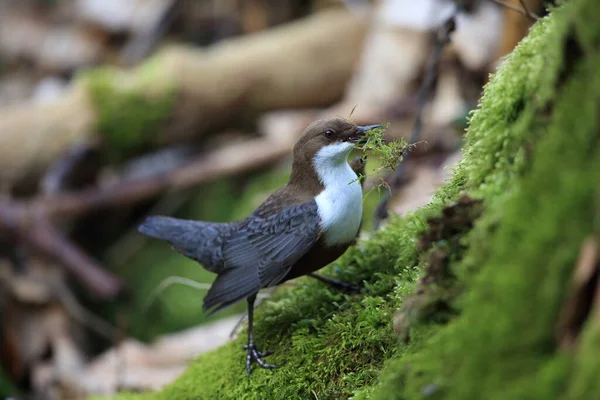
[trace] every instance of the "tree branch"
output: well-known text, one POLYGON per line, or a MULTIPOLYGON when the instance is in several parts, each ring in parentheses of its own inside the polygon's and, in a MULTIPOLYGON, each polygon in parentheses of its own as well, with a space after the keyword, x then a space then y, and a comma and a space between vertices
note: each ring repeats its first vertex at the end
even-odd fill
POLYGON ((54 217, 79 215, 94 209, 118 205, 133 204, 171 189, 179 189, 262 166, 272 162, 289 153, 291 143, 261 138, 234 144, 200 157, 195 161, 160 175, 126 181, 71 193, 58 193, 48 194, 30 201, 0 200, 0 231, 7 231, 32 249, 53 258, 87 286, 90 291, 101 297, 115 297, 122 289, 121 283, 117 278, 103 269, 99 264, 86 254, 49 223, 54 217))
POLYGON ((520 4, 521 4, 522 8, 517 7, 502 0, 491 0, 491 1, 504 7, 512 10, 532 19, 533 21, 537 21, 541 18, 534 13, 529 11, 526 5, 523 0, 519 0, 520 4))
POLYGON ((65 193, 37 198, 27 205, 27 209, 42 209, 43 213, 50 216, 63 215, 78 215, 93 209, 97 209, 117 205, 133 204, 171 189, 180 189, 212 180, 219 177, 227 176, 262 166, 274 161, 289 153, 291 145, 287 142, 261 138, 233 144, 221 149, 200 157, 188 164, 157 176, 126 181, 70 193, 65 193))
MULTIPOLYGON (((436 33, 436 42, 432 53, 428 61, 424 80, 419 89, 418 96, 418 104, 416 118, 411 134, 409 144, 417 142, 421 136, 423 120, 423 112, 432 90, 438 73, 439 62, 445 46, 450 42, 450 35, 455 29, 455 15, 452 15, 436 33)), ((397 188, 404 172, 406 162, 411 152, 406 152, 403 157, 403 160, 392 174, 389 180, 389 190, 385 191, 384 196, 376 208, 374 218, 374 229, 378 230, 382 221, 386 219, 389 215, 388 208, 389 202, 391 198, 393 190, 397 188)))
POLYGON ((122 289, 122 285, 118 278, 107 272, 95 261, 78 248, 61 233, 51 225, 46 216, 25 211, 21 203, 10 201, 5 201, 0 204, 0 229, 8 232, 30 248, 51 258, 58 262, 85 284, 92 293, 103 298, 112 298, 118 295, 122 289))

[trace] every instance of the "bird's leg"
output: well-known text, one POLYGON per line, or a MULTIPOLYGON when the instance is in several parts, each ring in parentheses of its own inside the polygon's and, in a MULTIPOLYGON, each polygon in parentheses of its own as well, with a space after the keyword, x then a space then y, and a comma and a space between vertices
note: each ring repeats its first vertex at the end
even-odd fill
POLYGON ((260 367, 270 369, 277 368, 278 366, 270 364, 265 363, 262 358, 272 354, 272 351, 260 352, 256 347, 253 336, 253 319, 254 303, 256 298, 256 294, 247 299, 248 307, 248 340, 247 345, 243 348, 247 350, 246 365, 246 369, 249 376, 251 373, 251 364, 254 360, 260 367))
POLYGON ((331 278, 315 273, 311 273, 308 275, 335 288, 342 291, 351 292, 360 292, 360 287, 356 285, 345 282, 331 278))

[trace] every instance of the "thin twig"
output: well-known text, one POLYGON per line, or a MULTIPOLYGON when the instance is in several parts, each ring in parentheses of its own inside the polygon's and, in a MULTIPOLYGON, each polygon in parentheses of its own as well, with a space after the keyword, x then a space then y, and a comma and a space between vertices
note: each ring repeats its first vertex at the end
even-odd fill
POLYGON ((67 239, 43 217, 37 217, 33 223, 29 221, 23 222, 15 218, 21 214, 16 205, 9 203, 2 203, 0 207, 0 230, 4 230, 31 249, 50 257, 62 265, 70 272, 82 281, 93 294, 106 298, 115 297, 122 289, 121 282, 115 277, 109 273, 67 239))
POLYGON ((89 155, 93 152, 94 147, 85 142, 75 144, 65 156, 58 159, 50 166, 42 178, 40 186, 42 193, 47 194, 53 194, 58 193, 63 190, 68 186, 70 176, 89 155))
POLYGON ((71 273, 84 283, 93 294, 105 298, 115 298, 123 289, 121 281, 115 276, 111 274, 68 239, 59 231, 50 224, 44 217, 40 217, 34 225, 28 228, 19 228, 14 232, 21 240, 32 248, 51 257, 62 265, 71 273))
POLYGON ((113 346, 115 350, 115 356, 117 357, 117 361, 115 365, 115 391, 122 391, 125 387, 125 381, 127 365, 127 358, 124 351, 119 351, 121 350, 121 346, 124 342, 126 337, 126 326, 127 321, 126 317, 122 314, 118 312, 117 318, 118 324, 117 335, 115 335, 114 342, 113 346))
MULTIPOLYGON (((7 231, 19 246, 32 251, 36 251, 50 257, 76 277, 94 294, 104 298, 113 298, 123 290, 120 280, 106 270, 84 252, 58 229, 51 222, 47 215, 38 208, 26 209, 23 203, 10 199, 6 199, 0 202, 0 231, 7 231)), ((68 154, 53 164, 47 171, 42 180, 41 189, 45 195, 53 195, 68 186, 70 178, 82 162, 90 153, 92 147, 86 143, 75 145, 68 154)), ((64 291, 56 290, 59 294, 64 291)))
POLYGON ((146 301, 142 308, 146 312, 150 306, 159 295, 166 289, 172 285, 176 284, 180 284, 186 286, 191 287, 198 290, 209 290, 212 284, 206 283, 197 282, 189 278, 178 276, 169 276, 162 281, 152 292, 146 301))
POLYGON ((53 217, 68 215, 75 216, 92 210, 116 205, 133 204, 171 189, 179 189, 268 164, 289 153, 289 143, 262 138, 234 144, 204 156, 193 162, 157 176, 147 177, 69 193, 46 194, 29 201, 21 201, 10 199, 0 199, 0 232, 4 231, 17 238, 33 250, 49 256, 65 267, 88 287, 91 292, 101 297, 115 297, 122 289, 121 282, 81 250, 50 223, 53 217))
POLYGON ((29 214, 25 214, 29 219, 20 221, 18 217, 23 215, 18 204, 3 201, 0 205, 0 230, 6 231, 23 244, 36 251, 50 257, 62 265, 70 272, 83 282, 93 294, 106 298, 115 297, 122 289, 121 282, 114 276, 106 271, 53 227, 45 217, 41 215, 35 217, 29 214))
POLYGON ((181 0, 174 0, 165 8, 160 16, 156 20, 151 28, 133 37, 126 45, 121 54, 122 60, 128 65, 132 65, 139 62, 150 54, 156 47, 180 14, 181 8, 181 0))
MULTIPOLYGON (((428 62, 424 79, 419 89, 417 113, 411 134, 409 144, 412 144, 420 140, 423 122, 423 113, 436 79, 438 72, 439 63, 445 46, 450 42, 450 35, 455 29, 455 14, 453 14, 436 33, 436 40, 434 48, 428 62)), ((403 156, 403 162, 399 164, 390 177, 390 185, 389 190, 385 191, 382 199, 375 210, 374 221, 374 229, 378 230, 382 221, 386 219, 389 214, 388 207, 392 194, 393 189, 397 187, 403 175, 407 159, 409 158, 410 152, 406 152, 403 156)))
POLYGON ((36 199, 31 203, 27 205, 28 209, 40 208, 47 216, 64 215, 78 215, 92 210, 116 205, 133 204, 161 193, 168 189, 179 189, 188 187, 220 177, 259 167, 274 161, 288 153, 290 146, 286 143, 261 138, 234 144, 204 156, 184 166, 157 176, 126 181, 95 188, 36 199))
POLYGON ((513 5, 502 0, 490 0, 493 2, 504 7, 519 13, 527 17, 528 17, 534 21, 536 21, 540 19, 541 18, 534 13, 529 11, 523 0, 519 0, 520 4, 521 4, 522 8, 517 7, 513 5))
POLYGON ((525 0, 519 0, 520 2, 520 3, 527 14, 532 20, 536 21, 540 19, 540 17, 536 14, 530 11, 524 1, 525 0))
POLYGON ((82 306, 68 288, 64 285, 59 285, 63 287, 54 287, 55 294, 61 303, 72 317, 83 325, 100 335, 109 340, 114 340, 117 334, 117 329, 99 316, 93 313, 82 306))
MULTIPOLYGON (((134 256, 140 252, 144 245, 148 243, 148 237, 139 234, 137 230, 137 223, 130 229, 123 235, 112 245, 104 251, 103 258, 111 265, 117 266, 120 265, 127 265, 134 256)), ((146 214, 149 215, 171 215, 190 199, 192 193, 188 192, 183 192, 167 191, 158 201, 146 214)))

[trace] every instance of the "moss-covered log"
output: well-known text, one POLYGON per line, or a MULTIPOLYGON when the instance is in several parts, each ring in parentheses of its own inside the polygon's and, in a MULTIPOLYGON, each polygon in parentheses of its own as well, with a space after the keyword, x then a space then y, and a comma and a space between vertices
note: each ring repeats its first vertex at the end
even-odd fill
POLYGON ((95 69, 81 74, 65 94, 49 103, 29 103, 8 108, 0 112, 0 184, 10 183, 38 173, 77 142, 84 140, 105 140, 114 157, 150 146, 187 139, 226 125, 249 114, 284 108, 302 108, 327 106, 341 97, 360 57, 367 21, 342 10, 333 10, 260 33, 227 40, 205 49, 171 45, 164 48, 151 58, 133 70, 95 69))
POLYGON ((595 0, 572 0, 538 23, 487 86, 479 108, 472 117, 465 145, 465 156, 452 179, 428 206, 391 223, 386 229, 357 245, 327 271, 346 281, 365 281, 365 290, 359 295, 338 294, 313 281, 301 280, 298 289, 282 290, 256 313, 255 334, 262 345, 277 352, 268 360, 282 366, 278 371, 255 370, 249 380, 244 371, 243 337, 197 360, 180 379, 160 393, 141 395, 122 394, 119 398, 194 399, 469 399, 597 399, 600 395, 600 304, 599 274, 591 272, 574 318, 570 318, 571 346, 561 346, 565 305, 574 295, 571 281, 582 245, 600 234, 600 43, 600 13, 595 0), (465 196, 483 201, 478 212, 457 212, 456 201, 465 196), (398 341, 392 330, 392 314, 401 308, 403 339, 398 341))

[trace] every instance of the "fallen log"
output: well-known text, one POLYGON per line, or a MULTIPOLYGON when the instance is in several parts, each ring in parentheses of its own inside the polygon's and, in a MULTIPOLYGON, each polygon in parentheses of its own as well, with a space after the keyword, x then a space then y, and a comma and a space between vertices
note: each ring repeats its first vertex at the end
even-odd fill
POLYGON ((117 158, 132 150, 196 137, 228 124, 243 113, 257 113, 275 109, 325 106, 340 99, 359 59, 367 21, 342 10, 326 12, 264 32, 224 41, 206 49, 200 49, 182 46, 167 46, 141 65, 131 70, 97 69, 81 73, 64 95, 49 103, 28 103, 0 110, 0 184, 6 187, 22 179, 38 176, 49 164, 76 143, 84 140, 104 143, 117 158))

